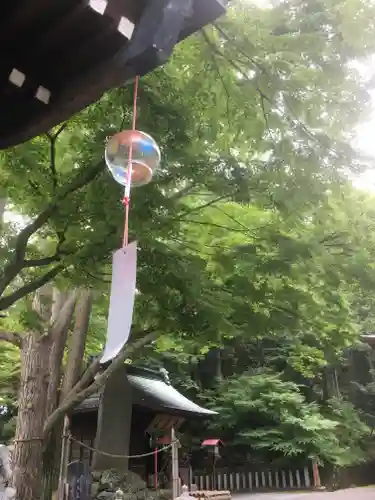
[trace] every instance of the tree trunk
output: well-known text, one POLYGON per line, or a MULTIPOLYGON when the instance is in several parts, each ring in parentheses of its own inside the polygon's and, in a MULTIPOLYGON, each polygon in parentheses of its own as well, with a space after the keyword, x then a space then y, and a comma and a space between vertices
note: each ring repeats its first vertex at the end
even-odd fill
POLYGON ((339 397, 340 393, 338 383, 336 368, 331 366, 327 366, 324 370, 322 379, 323 395, 323 400, 326 401, 334 397, 339 397))
POLYGON ((15 447, 13 457, 13 486, 17 489, 16 500, 39 500, 41 496, 42 475, 43 429, 45 418, 45 411, 47 395, 49 368, 50 338, 32 333, 25 336, 22 342, 21 357, 21 380, 20 393, 18 402, 19 406, 15 439, 15 447))
POLYGON ((3 222, 3 221, 6 205, 6 198, 0 196, 0 226, 3 222))
POLYGON ((219 382, 223 380, 222 365, 222 353, 220 348, 217 348, 216 351, 216 378, 219 382))
MULTIPOLYGON (((63 358, 68 336, 68 332, 74 312, 76 303, 76 292, 62 292, 55 288, 53 291, 50 324, 51 347, 49 359, 50 373, 48 387, 45 418, 47 419, 51 413, 55 410, 58 404, 60 395, 60 388, 62 376, 62 366, 63 358)), ((45 447, 43 455, 43 495, 40 500, 47 500, 51 498, 51 494, 57 488, 61 448, 61 442, 62 426, 59 425, 50 432, 46 439, 45 447)))
POLYGON ((63 384, 62 395, 64 399, 72 388, 81 377, 83 370, 83 362, 92 305, 92 293, 88 290, 82 290, 80 293, 78 302, 76 308, 76 317, 73 332, 69 341, 69 350, 63 384))
MULTIPOLYGON (((82 374, 82 365, 90 316, 92 303, 91 293, 88 291, 81 291, 80 298, 76 307, 76 316, 74 328, 69 342, 68 357, 65 369, 65 374, 63 380, 62 398, 66 397, 70 390, 78 380, 82 374)), ((53 430, 50 437, 47 449, 44 455, 44 495, 42 500, 47 500, 50 496, 50 492, 57 492, 60 465, 63 427, 63 422, 60 422, 53 430)), ((56 359, 51 352, 51 359, 53 363, 61 365, 61 359, 56 359)), ((66 332, 64 331, 62 348, 66 345, 66 332)), ((71 321, 70 317, 66 323, 67 328, 71 321)), ((51 413, 51 407, 47 414, 48 417, 51 413)), ((59 381, 62 375, 59 369, 59 381)), ((54 380, 50 380, 50 388, 54 380)), ((57 346, 55 341, 53 349, 57 346)), ((54 390, 57 393, 56 387, 54 390)), ((60 333, 60 340, 62 336, 60 333)))

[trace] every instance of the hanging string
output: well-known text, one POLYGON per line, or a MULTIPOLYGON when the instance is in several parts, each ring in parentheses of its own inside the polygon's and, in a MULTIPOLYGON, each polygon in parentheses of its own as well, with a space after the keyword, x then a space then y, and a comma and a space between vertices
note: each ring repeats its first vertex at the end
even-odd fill
MULTIPOLYGON (((128 166, 126 176, 126 183, 124 193, 124 197, 122 202, 124 206, 125 210, 125 219, 123 241, 123 249, 128 245, 129 215, 130 193, 131 189, 132 169, 132 156, 133 150, 132 143, 131 141, 129 149, 128 166)), ((136 76, 134 87, 133 105, 132 128, 133 133, 136 129, 137 105, 138 90, 139 82, 139 76, 136 76)))
MULTIPOLYGON (((70 435, 69 440, 77 444, 81 447, 86 449, 92 452, 105 456, 118 459, 135 459, 148 457, 155 454, 155 450, 148 452, 140 454, 130 455, 122 455, 114 454, 100 450, 85 443, 77 439, 70 435)), ((171 443, 162 447, 157 449, 157 453, 160 453, 171 448, 174 443, 178 443, 180 441, 176 440, 171 443)))

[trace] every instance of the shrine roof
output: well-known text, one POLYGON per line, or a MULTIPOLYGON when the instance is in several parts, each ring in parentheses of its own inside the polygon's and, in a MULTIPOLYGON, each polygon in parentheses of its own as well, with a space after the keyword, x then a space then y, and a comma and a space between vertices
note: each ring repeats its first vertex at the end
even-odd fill
MULTIPOLYGON (((137 367, 131 366, 127 368, 127 379, 132 389, 132 403, 137 406, 153 410, 170 414, 177 414, 188 417, 201 416, 212 416, 217 414, 215 412, 204 408, 190 400, 174 388, 164 376, 156 371, 137 367)), ((99 405, 99 394, 94 394, 78 406, 75 412, 86 412, 98 410, 99 405)))
POLYGON ((361 338, 362 342, 366 343, 373 347, 375 346, 375 333, 368 333, 361 336, 361 338))
POLYGON ((221 445, 224 443, 219 439, 207 439, 202 442, 202 446, 212 446, 221 445))

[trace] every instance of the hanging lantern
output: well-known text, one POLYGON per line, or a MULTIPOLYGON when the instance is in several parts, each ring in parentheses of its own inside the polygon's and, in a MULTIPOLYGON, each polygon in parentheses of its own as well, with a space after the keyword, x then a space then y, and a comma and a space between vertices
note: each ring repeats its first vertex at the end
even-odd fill
POLYGON ((132 171, 131 180, 132 187, 148 184, 151 180, 160 163, 161 159, 160 149, 154 139, 146 133, 134 130, 127 130, 116 134, 110 138, 107 144, 105 152, 105 158, 106 164, 114 179, 121 185, 126 186, 127 182, 127 173, 129 162, 129 157, 131 156, 132 171))

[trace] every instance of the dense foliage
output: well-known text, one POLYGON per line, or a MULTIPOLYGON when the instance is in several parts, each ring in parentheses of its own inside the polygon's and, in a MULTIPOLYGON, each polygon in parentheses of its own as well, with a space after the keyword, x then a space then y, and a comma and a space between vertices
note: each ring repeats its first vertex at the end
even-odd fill
POLYGON ((260 211, 253 207, 235 207, 231 204, 219 204, 201 216, 201 222, 217 211, 216 221, 235 220, 246 229, 246 234, 231 235, 220 228, 214 228, 208 237, 204 231, 194 240, 205 248, 208 244, 208 265, 223 288, 235 297, 230 324, 236 326, 236 336, 222 338, 206 353, 192 345, 192 352, 157 353, 153 350, 145 354, 169 368, 176 383, 220 413, 220 417, 204 430, 192 428, 193 435, 204 436, 212 432, 227 443, 225 455, 233 460, 233 444, 238 452, 235 460, 242 461, 251 449, 251 460, 279 460, 283 457, 317 457, 324 461, 345 465, 364 460, 371 454, 371 440, 373 421, 366 415, 373 411, 373 399, 365 395, 359 400, 353 386, 369 384, 372 378, 366 358, 372 352, 358 344, 360 334, 365 334, 372 325, 371 307, 366 317, 359 310, 360 297, 370 301, 375 277, 372 262, 374 243, 371 228, 373 217, 369 203, 371 198, 346 187, 337 198, 330 192, 320 207, 303 219, 260 211), (358 363, 353 362, 353 355, 359 347, 362 357, 358 363), (362 215, 355 217, 356 225, 352 224, 354 212, 362 215))
MULTIPOLYGON (((163 163, 154 183, 133 192, 131 210, 131 237, 139 242, 137 293, 132 341, 142 339, 146 332, 155 332, 154 343, 147 342, 132 356, 134 361, 167 366, 175 382, 187 393, 220 411, 210 430, 235 446, 239 444, 260 460, 315 457, 336 464, 347 465, 367 458, 370 430, 351 402, 350 391, 332 382, 348 351, 359 341, 359 335, 373 329, 373 290, 375 282, 374 198, 355 190, 346 178, 372 164, 350 146, 354 127, 368 108, 371 81, 366 81, 351 63, 373 53, 375 45, 374 6, 365 0, 317 1, 288 0, 266 10, 244 3, 236 4, 220 23, 183 43, 167 66, 141 80, 138 128, 150 133, 162 147, 163 163)), ((14 217, 5 219, 1 229, 0 310, 5 313, 0 330, 23 333, 44 330, 32 306, 33 293, 48 282, 61 290, 92 289, 94 301, 85 354, 99 351, 104 341, 110 272, 110 253, 120 245, 123 220, 121 191, 104 168, 103 151, 106 137, 130 123, 131 85, 114 90, 65 125, 12 150, 1 153, 0 184, 14 217)), ((0 389, 5 404, 14 403, 18 387, 19 353, 13 346, 0 345, 0 389)))
POLYGON ((220 413, 220 428, 226 430, 222 438, 233 445, 240 445, 242 449, 246 446, 265 461, 286 458, 314 458, 319 457, 322 461, 346 465, 352 464, 355 460, 363 460, 366 456, 365 440, 369 435, 369 429, 360 419, 349 403, 335 400, 328 401, 323 413, 315 402, 308 402, 296 383, 284 380, 280 375, 265 370, 257 373, 245 373, 238 377, 234 377, 220 384, 219 394, 215 396, 215 407, 220 413))

